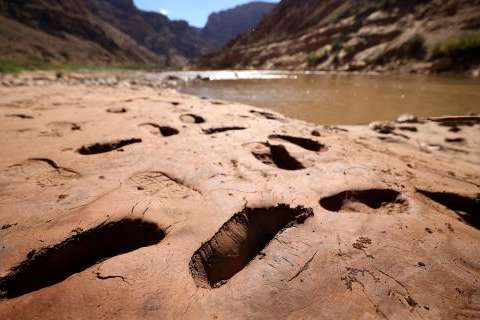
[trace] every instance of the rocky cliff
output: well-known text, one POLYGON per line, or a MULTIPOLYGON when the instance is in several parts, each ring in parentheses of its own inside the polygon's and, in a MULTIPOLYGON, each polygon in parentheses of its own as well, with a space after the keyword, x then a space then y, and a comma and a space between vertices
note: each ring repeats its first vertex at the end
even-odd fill
POLYGON ((12 1, 0 0, 0 60, 13 60, 22 64, 33 65, 48 63, 61 64, 148 64, 175 67, 184 66, 192 59, 219 47, 239 34, 254 27, 267 11, 271 10, 275 4, 260 2, 256 2, 211 15, 208 25, 203 29, 194 28, 184 21, 172 21, 160 13, 139 10, 132 0, 52 0, 12 1))
POLYGON ((20 1, 0 1, 0 58, 26 62, 38 61, 54 63, 78 63, 101 64, 124 63, 139 63, 143 64, 152 63, 159 64, 163 62, 162 58, 136 43, 132 38, 116 29, 91 12, 84 1, 76 0, 50 1, 36 0, 26 2, 20 1))
POLYGON ((321 1, 313 0, 298 1, 292 0, 283 0, 260 24, 255 31, 244 34, 219 53, 211 54, 202 58, 198 64, 211 68, 274 68, 330 70, 370 70, 385 71, 400 70, 418 72, 440 71, 453 69, 462 70, 472 68, 480 63, 480 32, 480 0, 424 0, 404 1, 392 0, 374 1, 328 0, 321 1))
POLYGON ((186 64, 188 60, 201 54, 206 53, 211 46, 208 40, 204 39, 195 28, 189 26, 187 22, 183 21, 171 21, 164 15, 154 12, 148 12, 137 9, 132 0, 87 0, 88 7, 97 16, 117 29, 130 36, 138 43, 153 52, 165 58, 167 65, 176 66, 186 64))
POLYGON ((215 46, 220 47, 224 45, 229 41, 235 38, 242 33, 247 32, 251 32, 255 26, 257 26, 261 19, 275 7, 276 3, 264 2, 251 2, 228 10, 212 13, 209 17, 206 25, 202 31, 202 35, 213 42, 215 46))
POLYGON ((37 61, 52 63, 109 64, 149 64, 173 66, 184 65, 188 59, 205 52, 209 45, 199 34, 199 32, 183 21, 171 21, 166 17, 158 13, 146 12, 137 9, 132 0, 68 0, 58 1, 34 0, 26 2, 0 0, 0 58, 31 63, 37 61))

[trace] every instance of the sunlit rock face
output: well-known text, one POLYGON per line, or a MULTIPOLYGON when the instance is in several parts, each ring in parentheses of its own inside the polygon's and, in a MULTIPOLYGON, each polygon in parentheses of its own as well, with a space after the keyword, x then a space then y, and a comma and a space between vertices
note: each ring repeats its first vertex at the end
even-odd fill
POLYGON ((265 15, 269 13, 275 7, 276 3, 262 2, 252 2, 247 4, 238 6, 228 10, 212 13, 209 17, 206 25, 201 32, 203 36, 213 42, 216 47, 220 47, 244 32, 251 32, 255 28, 265 15))
POLYGON ((285 0, 279 3, 252 32, 246 32, 220 52, 209 55, 199 61, 200 65, 211 68, 234 68, 295 69, 355 71, 361 70, 387 72, 392 70, 416 73, 442 72, 447 70, 462 71, 472 69, 479 64, 478 54, 480 7, 478 1, 467 0, 453 1, 377 1, 329 0, 323 1, 307 0, 303 1, 285 0))

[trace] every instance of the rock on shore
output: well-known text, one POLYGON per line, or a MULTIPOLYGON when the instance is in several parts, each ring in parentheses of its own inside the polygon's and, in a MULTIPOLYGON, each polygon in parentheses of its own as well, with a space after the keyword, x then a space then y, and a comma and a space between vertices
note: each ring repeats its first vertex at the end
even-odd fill
POLYGON ((476 117, 450 118, 389 123, 389 130, 378 132, 366 126, 319 126, 291 119, 270 111, 233 103, 212 101, 178 93, 170 89, 134 84, 127 86, 97 86, 51 81, 44 85, 0 86, 1 161, 0 165, 0 319, 112 319, 478 319, 480 315, 480 209, 480 126, 476 117))

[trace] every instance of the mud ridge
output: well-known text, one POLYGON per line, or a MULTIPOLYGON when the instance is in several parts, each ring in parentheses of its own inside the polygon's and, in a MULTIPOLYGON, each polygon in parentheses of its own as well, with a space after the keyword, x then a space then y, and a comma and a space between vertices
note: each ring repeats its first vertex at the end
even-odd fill
POLYGON ((400 193, 394 190, 388 189, 368 189, 366 190, 352 190, 344 191, 334 195, 320 199, 320 204, 323 208, 329 211, 336 212, 340 211, 348 202, 359 202, 373 209, 378 209, 389 203, 393 203, 404 202, 400 197, 400 193))
POLYGON ((261 208, 247 208, 236 214, 220 228, 218 232, 207 242, 202 245, 193 255, 189 265, 191 274, 197 285, 204 288, 218 288, 239 272, 262 251, 274 237, 284 229, 302 223, 308 218, 313 216, 313 209, 300 207, 292 208, 284 203, 275 207, 261 208))
POLYGON ((142 127, 146 127, 148 126, 152 128, 154 130, 150 131, 154 134, 158 133, 157 132, 164 137, 168 137, 179 134, 179 131, 176 129, 172 127, 166 126, 161 126, 157 124, 153 123, 144 123, 139 125, 142 127))
POLYGON ((287 135, 283 135, 276 134, 272 135, 271 134, 268 138, 273 140, 276 139, 283 140, 289 142, 298 146, 304 149, 311 151, 318 152, 326 149, 325 145, 311 139, 300 137, 296 137, 287 135))
POLYGON ((268 143, 257 143, 255 148, 251 151, 253 156, 258 160, 267 165, 274 166, 280 169, 287 170, 298 170, 305 169, 302 163, 301 163, 292 156, 290 155, 285 146, 281 145, 273 145, 267 142, 268 143))
POLYGON ((230 127, 222 127, 206 129, 201 130, 206 134, 209 135, 213 134, 220 133, 228 131, 235 131, 244 130, 247 128, 243 127, 236 126, 232 126, 230 127))
POLYGON ((196 124, 205 123, 206 121, 203 117, 193 114, 184 114, 180 116, 180 120, 185 123, 194 123, 196 124))
POLYGON ((11 269, 8 275, 0 279, 0 298, 13 298, 59 283, 74 274, 82 271, 106 259, 145 247, 157 244, 165 237, 165 233, 154 223, 145 221, 141 219, 125 219, 113 222, 104 223, 92 229, 78 233, 53 246, 31 251, 27 256, 26 260, 11 269))
POLYGON ((474 197, 468 197, 460 195, 455 193, 443 192, 434 192, 418 189, 417 188, 417 192, 428 198, 433 201, 440 204, 445 207, 455 212, 458 216, 459 220, 475 228, 480 230, 480 196, 474 197))
POLYGON ((85 146, 83 146, 76 151, 83 155, 90 155, 103 153, 110 152, 128 145, 142 142, 142 139, 134 138, 129 139, 125 139, 119 140, 103 143, 97 143, 85 146))

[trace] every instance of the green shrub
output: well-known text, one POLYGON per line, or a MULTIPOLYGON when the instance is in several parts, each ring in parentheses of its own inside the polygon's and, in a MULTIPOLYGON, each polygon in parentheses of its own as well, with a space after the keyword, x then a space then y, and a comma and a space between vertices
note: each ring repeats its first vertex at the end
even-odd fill
POLYGON ((23 68, 18 64, 13 61, 9 60, 0 59, 0 73, 17 73, 23 70, 23 68))
POLYGON ((401 46, 400 50, 402 54, 402 55, 410 57, 419 57, 424 55, 426 51, 425 46, 425 41, 422 35, 421 35, 417 33, 412 36, 401 46))
POLYGON ((340 51, 342 48, 343 39, 339 38, 337 38, 333 41, 332 46, 332 51, 340 51))
POLYGON ((377 1, 379 2, 375 3, 374 7, 378 10, 386 9, 390 6, 394 6, 394 5, 398 4, 399 1, 397 0, 379 0, 377 1))
POLYGON ((33 57, 26 60, 18 61, 6 59, 0 59, 0 73, 18 73, 24 71, 44 70, 45 71, 123 71, 138 70, 149 71, 157 69, 157 67, 150 65, 132 64, 110 65, 90 65, 74 64, 52 63, 33 57))
POLYGON ((317 66, 324 61, 323 56, 315 53, 310 53, 307 57, 307 64, 311 67, 317 66))
POLYGON ((460 36, 451 37, 442 42, 437 44, 434 48, 433 53, 434 58, 442 57, 463 58, 480 58, 480 32, 474 32, 476 33, 471 33, 460 36))

